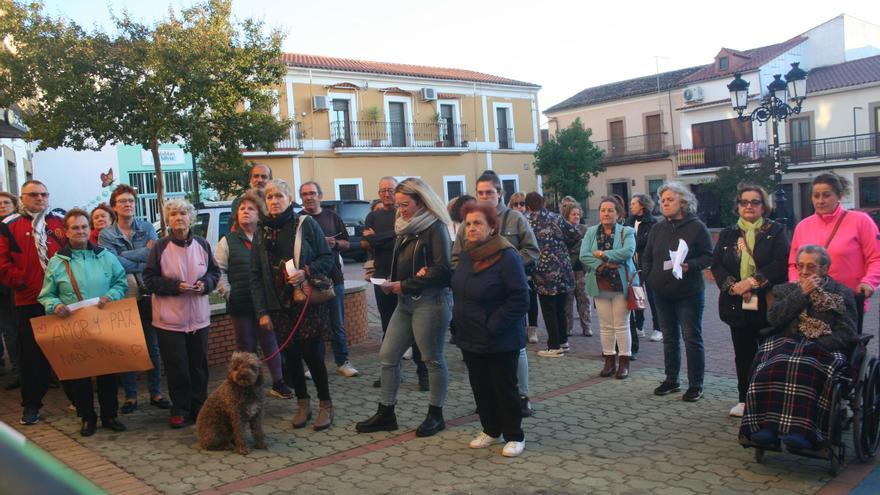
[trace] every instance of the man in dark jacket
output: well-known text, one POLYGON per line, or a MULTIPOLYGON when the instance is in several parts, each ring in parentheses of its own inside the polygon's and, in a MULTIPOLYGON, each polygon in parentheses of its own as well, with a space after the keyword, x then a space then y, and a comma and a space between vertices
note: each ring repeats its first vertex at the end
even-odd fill
POLYGON ((322 208, 321 203, 323 195, 320 185, 316 182, 311 181, 303 183, 300 187, 300 196, 303 202, 303 213, 308 215, 317 221, 323 232, 326 240, 333 253, 334 267, 329 276, 333 280, 335 295, 330 311, 332 332, 331 337, 331 345, 337 370, 337 374, 348 377, 353 377, 359 374, 356 368, 350 363, 344 323, 344 299, 345 291, 341 260, 341 252, 348 250, 350 246, 349 237, 344 222, 335 212, 322 208))
POLYGON ((696 216, 697 200, 688 188, 678 183, 670 182, 663 185, 658 192, 664 218, 651 229, 641 261, 642 269, 648 284, 654 289, 657 314, 663 336, 666 380, 653 391, 657 395, 666 395, 680 390, 678 379, 681 361, 679 341, 683 335, 687 359, 689 386, 682 399, 693 403, 701 398, 705 365, 705 354, 702 339, 702 312, 705 304, 703 270, 712 264, 712 242, 707 228, 696 216), (670 253, 677 251, 682 240, 687 244, 688 253, 681 266, 681 278, 674 274, 675 265, 670 253))
POLYGON ((23 413, 20 421, 21 425, 33 425, 40 421, 39 411, 50 381, 51 366, 36 342, 30 320, 32 318, 45 315, 45 311, 37 298, 42 288, 46 264, 66 242, 62 210, 49 210, 49 192, 44 184, 35 180, 29 180, 23 184, 21 191, 22 208, 20 213, 9 215, 0 224, 0 283, 12 288, 15 294, 18 336, 21 391, 23 413))

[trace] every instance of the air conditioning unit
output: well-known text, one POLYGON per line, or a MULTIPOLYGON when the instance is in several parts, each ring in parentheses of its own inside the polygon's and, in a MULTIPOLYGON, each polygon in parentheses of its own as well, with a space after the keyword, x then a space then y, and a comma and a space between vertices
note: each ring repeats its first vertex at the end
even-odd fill
POLYGON ((703 91, 701 87, 697 86, 692 88, 686 88, 683 92, 683 98, 685 103, 691 103, 698 102, 703 100, 703 91))
POLYGON ((421 97, 423 101, 433 101, 437 100, 437 94, 436 89, 432 88, 421 88, 421 97))
POLYGON ((330 106, 329 98, 325 95, 318 95, 314 96, 313 95, 312 106, 313 111, 325 111, 329 110, 330 106))

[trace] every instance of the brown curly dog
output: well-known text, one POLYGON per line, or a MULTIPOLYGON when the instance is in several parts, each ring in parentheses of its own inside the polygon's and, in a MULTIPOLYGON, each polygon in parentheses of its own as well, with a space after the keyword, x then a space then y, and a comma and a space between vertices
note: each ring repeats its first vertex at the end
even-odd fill
POLYGON ((196 433, 199 445, 206 450, 226 450, 232 448, 240 454, 245 455, 250 452, 244 437, 246 425, 250 425, 255 440, 254 449, 267 449, 262 423, 263 413, 263 400, 261 362, 256 354, 244 352, 234 352, 229 364, 227 379, 209 396, 201 409, 196 422, 196 433))

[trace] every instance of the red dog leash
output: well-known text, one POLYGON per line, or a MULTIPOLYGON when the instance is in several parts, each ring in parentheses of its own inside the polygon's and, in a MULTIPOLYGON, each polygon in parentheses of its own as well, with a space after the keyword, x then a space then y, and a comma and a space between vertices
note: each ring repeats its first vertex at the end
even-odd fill
POLYGON ((267 357, 263 358, 260 362, 267 362, 279 354, 282 350, 288 346, 291 340, 297 331, 303 319, 311 298, 311 291, 307 295, 305 302, 295 325, 290 334, 286 340, 277 350, 267 357))

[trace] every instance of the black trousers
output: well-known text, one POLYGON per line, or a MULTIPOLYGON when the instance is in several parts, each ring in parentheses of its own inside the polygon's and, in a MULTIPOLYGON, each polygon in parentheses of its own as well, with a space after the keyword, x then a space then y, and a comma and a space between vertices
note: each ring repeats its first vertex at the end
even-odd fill
MULTIPOLYGON (((91 377, 72 380, 65 380, 61 382, 62 387, 77 409, 77 415, 85 421, 95 421, 97 417, 94 406, 94 393, 91 377)), ((96 377, 96 381, 101 420, 105 421, 117 417, 118 413, 118 399, 117 395, 119 380, 118 374, 109 374, 96 377)))
POLYGON ((209 327, 188 333, 172 331, 156 328, 162 362, 165 368, 169 393, 172 404, 170 415, 175 416, 185 416, 193 420, 197 418, 199 412, 207 397, 208 373, 207 348, 209 327))
POLYGON ((319 337, 308 339, 298 339, 294 337, 289 344, 283 351, 284 355, 284 373, 286 381, 292 383, 297 399, 310 399, 304 374, 303 360, 308 366, 320 400, 331 400, 329 389, 328 375, 324 359, 325 349, 323 340, 319 337))
POLYGON ((537 292, 532 282, 529 282, 529 307, 527 315, 528 315, 528 326, 537 327, 538 323, 538 317, 539 307, 537 297, 537 292))
POLYGON ((563 292, 555 295, 538 295, 543 316, 548 335, 548 349, 558 349, 563 344, 567 343, 567 330, 566 305, 567 293, 563 292))
POLYGON ((760 337, 760 330, 769 326, 764 312, 743 311, 744 322, 742 326, 731 326, 731 334, 734 350, 734 358, 737 376, 737 381, 739 398, 738 402, 745 402, 750 379, 751 366, 758 349, 760 337))
POLYGON ((493 437, 503 436, 505 441, 523 441, 524 435, 521 425, 521 407, 517 381, 517 367, 519 350, 487 354, 462 351, 468 369, 469 379, 483 430, 487 434, 493 437))
MULTIPOLYGON (((392 293, 386 294, 382 291, 380 287, 374 285, 374 293, 381 322, 383 334, 383 339, 392 316, 397 306, 398 300, 398 296, 392 293)), ((421 358, 421 353, 414 341, 412 347, 413 360, 417 367, 417 372, 418 376, 427 376, 427 369, 421 358)))
POLYGON ((17 320, 20 379, 21 405, 25 408, 33 408, 38 409, 42 407, 42 401, 47 391, 52 372, 50 364, 36 342, 30 320, 32 318, 45 315, 44 307, 38 304, 19 306, 15 308, 17 320))
POLYGON ((863 332, 864 314, 864 307, 865 297, 860 293, 855 293, 855 299, 857 314, 857 332, 860 336, 863 332))

